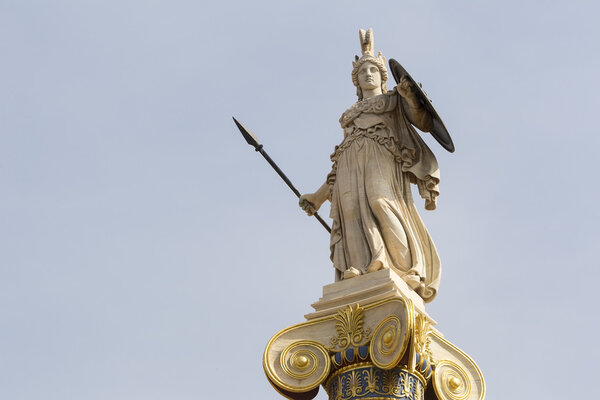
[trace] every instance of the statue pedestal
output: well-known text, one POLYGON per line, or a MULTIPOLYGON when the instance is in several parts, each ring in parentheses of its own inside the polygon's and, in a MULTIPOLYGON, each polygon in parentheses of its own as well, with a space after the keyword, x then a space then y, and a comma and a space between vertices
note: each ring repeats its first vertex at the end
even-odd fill
POLYGON ((383 399, 436 400, 483 400, 485 389, 482 375, 476 364, 462 351, 442 337, 441 333, 434 329, 435 321, 426 313, 423 301, 395 272, 386 269, 327 285, 323 289, 323 297, 312 305, 316 311, 305 316, 308 321, 283 329, 268 342, 263 359, 263 366, 268 379, 274 388, 286 398, 297 400, 314 399, 321 384, 332 400, 383 399))
POLYGON ((401 298, 408 302, 412 302, 414 308, 419 314, 424 316, 433 326, 437 323, 425 312, 425 304, 420 296, 410 288, 399 275, 390 269, 383 269, 378 271, 330 284, 323 287, 323 296, 316 302, 311 305, 316 311, 312 313, 306 314, 305 318, 309 320, 328 315, 335 314, 340 308, 344 308, 348 305, 355 304, 365 305, 392 298, 401 298))

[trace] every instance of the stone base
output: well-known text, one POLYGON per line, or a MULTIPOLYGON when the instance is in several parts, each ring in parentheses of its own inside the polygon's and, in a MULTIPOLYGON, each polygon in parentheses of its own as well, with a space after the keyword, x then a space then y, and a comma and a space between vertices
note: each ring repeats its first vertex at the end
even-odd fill
POLYGON ((305 319, 310 320, 329 315, 336 314, 338 310, 357 303, 363 306, 387 299, 397 298, 401 298, 412 303, 415 310, 429 321, 432 326, 438 324, 425 312, 425 304, 423 300, 416 292, 411 289, 397 273, 390 269, 383 269, 381 270, 330 284, 323 287, 323 296, 316 302, 311 305, 316 311, 312 313, 306 314, 305 319))

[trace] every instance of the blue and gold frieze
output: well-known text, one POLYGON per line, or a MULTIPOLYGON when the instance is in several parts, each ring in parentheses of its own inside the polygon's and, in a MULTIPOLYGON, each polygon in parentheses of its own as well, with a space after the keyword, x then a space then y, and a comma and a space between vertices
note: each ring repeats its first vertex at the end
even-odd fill
POLYGON ((341 369, 332 375, 324 385, 330 400, 386 399, 395 400, 424 400, 425 383, 419 375, 410 373, 404 369, 399 367, 386 370, 376 367, 370 363, 358 363, 341 369))

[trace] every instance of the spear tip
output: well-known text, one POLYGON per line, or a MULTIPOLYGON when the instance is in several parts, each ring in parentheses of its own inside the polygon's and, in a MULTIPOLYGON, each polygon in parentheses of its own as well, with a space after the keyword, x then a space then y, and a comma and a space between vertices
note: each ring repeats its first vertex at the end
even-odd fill
POLYGON ((260 145, 255 135, 253 134, 239 122, 236 118, 232 116, 233 119, 238 128, 249 145, 250 145, 256 148, 260 145))

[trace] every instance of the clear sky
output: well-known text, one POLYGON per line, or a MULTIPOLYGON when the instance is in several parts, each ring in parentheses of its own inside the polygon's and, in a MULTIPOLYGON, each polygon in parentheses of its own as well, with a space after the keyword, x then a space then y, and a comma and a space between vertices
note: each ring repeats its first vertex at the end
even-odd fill
POLYGON ((425 211, 419 199, 418 207, 442 257, 443 273, 439 296, 427 308, 446 337, 475 359, 486 376, 488 399, 529 399, 600 398, 596 379, 600 354, 597 285, 600 277, 596 166, 600 141, 597 117, 600 107, 599 7, 596 1, 268 1, 68 1, 0 0, 0 398, 14 400, 96 400, 279 399, 264 377, 260 357, 269 338, 279 330, 301 321, 325 285, 333 281, 326 231, 298 208, 296 198, 263 160, 243 140, 230 118, 234 115, 247 125, 302 192, 316 191, 330 169, 329 155, 343 137, 337 119, 356 99, 350 76, 353 55, 360 54, 358 28, 374 28, 376 50, 400 62, 422 83, 455 140, 456 152, 451 155, 426 136, 440 163, 442 181, 437 211, 425 211))

